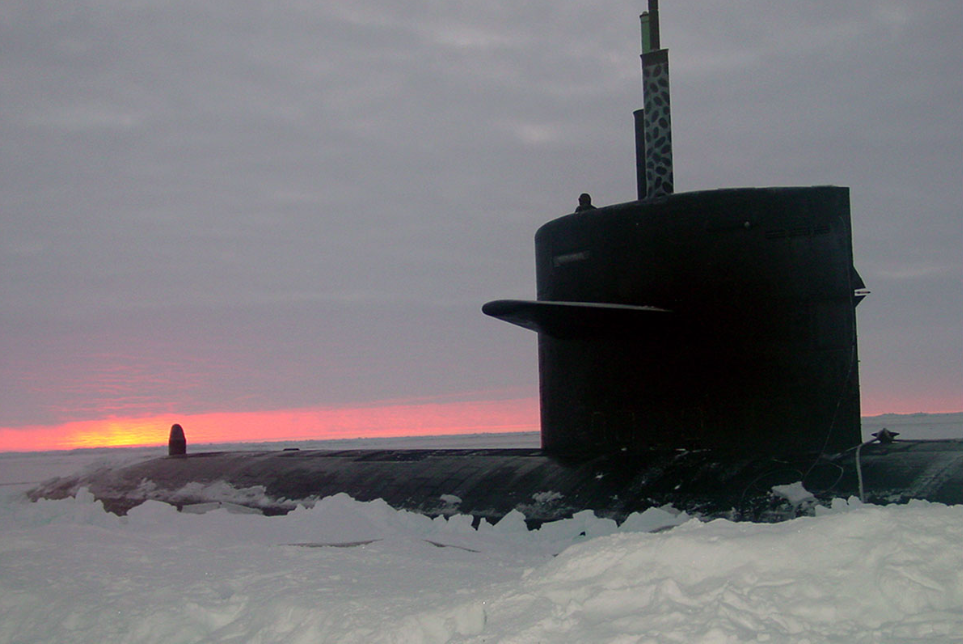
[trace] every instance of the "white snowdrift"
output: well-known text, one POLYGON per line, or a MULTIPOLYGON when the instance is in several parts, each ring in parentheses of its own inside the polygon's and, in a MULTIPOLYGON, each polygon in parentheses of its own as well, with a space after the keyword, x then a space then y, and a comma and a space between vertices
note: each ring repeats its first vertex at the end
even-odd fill
POLYGON ((963 638, 963 541, 959 536, 963 511, 914 503, 912 507, 867 507, 774 525, 738 524, 720 520, 705 524, 694 520, 665 534, 619 534, 571 547, 556 560, 537 569, 514 588, 498 593, 487 608, 489 641, 522 642, 550 641, 589 642, 720 642, 771 641, 849 642, 946 641, 963 638))
POLYGON ((918 502, 905 506, 876 507, 843 502, 814 516, 780 524, 704 523, 658 509, 634 517, 620 528, 588 513, 529 532, 518 514, 474 530, 467 516, 433 520, 376 503, 360 503, 340 494, 282 517, 231 514, 225 508, 200 515, 180 513, 164 503, 147 502, 122 519, 106 512, 86 492, 73 499, 28 503, 8 488, 0 504, 0 642, 286 642, 337 643, 733 642, 959 642, 963 625, 963 508, 918 502))

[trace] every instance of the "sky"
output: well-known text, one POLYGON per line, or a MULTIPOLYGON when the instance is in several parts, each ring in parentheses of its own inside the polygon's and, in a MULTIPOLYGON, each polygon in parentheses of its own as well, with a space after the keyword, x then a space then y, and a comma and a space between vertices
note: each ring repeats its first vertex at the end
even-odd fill
MULTIPOLYGON (((572 211, 583 190, 600 206, 636 197, 632 111, 641 107, 638 16, 644 1, 435 2, 366 0, 348 2, 11 0, 0 11, 0 450, 166 441, 170 423, 182 422, 190 441, 355 436, 381 432, 513 431, 538 427, 536 335, 482 315, 486 300, 535 297, 533 234, 541 224, 572 211)), ((662 44, 670 50, 676 192, 743 186, 840 185, 851 188, 855 264, 872 293, 858 308, 863 414, 961 411, 963 404, 963 7, 959 0, 775 3, 689 0, 661 5, 662 44)))

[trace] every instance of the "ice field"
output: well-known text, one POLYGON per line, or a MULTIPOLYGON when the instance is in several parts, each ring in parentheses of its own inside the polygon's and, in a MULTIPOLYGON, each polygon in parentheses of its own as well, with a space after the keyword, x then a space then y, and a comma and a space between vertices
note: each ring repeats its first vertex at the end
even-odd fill
MULTIPOLYGON (((559 642, 663 643, 786 642, 894 643, 963 641, 963 508, 920 502, 882 508, 840 498, 814 515, 776 524, 704 522, 666 508, 635 515, 620 526, 586 513, 530 531, 519 514, 474 529, 468 516, 432 520, 376 502, 360 503, 340 494, 279 518, 217 510, 201 514, 181 513, 166 504, 148 502, 121 518, 105 512, 89 495, 58 501, 27 502, 22 493, 44 477, 72 472, 92 461, 136 459, 163 449, 0 454, 0 642, 163 642, 514 643, 559 642)), ((495 440, 498 446, 532 445, 536 435, 378 440, 377 447, 484 445, 495 440)), ((888 418, 888 427, 918 438, 906 416, 888 418)))

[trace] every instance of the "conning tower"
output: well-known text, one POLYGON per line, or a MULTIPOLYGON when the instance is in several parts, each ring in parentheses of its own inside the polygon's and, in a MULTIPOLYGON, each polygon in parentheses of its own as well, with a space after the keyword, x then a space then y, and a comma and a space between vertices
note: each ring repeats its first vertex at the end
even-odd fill
POLYGON ((538 332, 542 447, 549 452, 638 448, 724 448, 754 453, 836 452, 861 443, 855 307, 864 294, 862 281, 853 266, 849 189, 829 186, 727 189, 674 194, 667 50, 661 48, 657 1, 650 0, 648 13, 642 15, 644 109, 635 113, 639 200, 563 216, 542 226, 535 234, 537 301, 500 300, 485 304, 484 313, 538 332))

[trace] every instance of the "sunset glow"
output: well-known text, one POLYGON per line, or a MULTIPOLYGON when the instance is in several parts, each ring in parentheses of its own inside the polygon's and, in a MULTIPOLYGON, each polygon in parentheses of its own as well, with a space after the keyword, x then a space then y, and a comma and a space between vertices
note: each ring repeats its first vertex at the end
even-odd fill
MULTIPOLYGON (((172 423, 180 423, 184 428, 189 444, 368 438, 398 436, 414 436, 535 431, 539 429, 538 401, 535 397, 506 400, 429 403, 416 402, 350 407, 325 407, 249 412, 222 412, 187 415, 157 415, 141 417, 112 417, 44 426, 0 427, 0 451, 40 451, 66 449, 166 445, 172 423)), ((957 405, 935 400, 922 402, 915 398, 902 402, 893 398, 876 399, 863 397, 862 416, 874 416, 887 413, 949 413, 961 411, 957 405)))
POLYGON ((79 421, 50 426, 0 427, 0 451, 38 451, 64 449, 158 445, 167 443, 171 425, 176 422, 183 426, 189 444, 208 443, 272 441, 512 432, 538 430, 538 399, 513 399, 509 400, 433 403, 391 404, 364 407, 314 408, 253 412, 224 412, 178 416, 164 415, 134 418, 112 417, 101 420, 79 421))
POLYGON ((881 376, 874 373, 860 376, 861 387, 860 396, 861 415, 865 417, 886 414, 945 413, 954 413, 963 411, 963 389, 958 382, 952 381, 926 382, 921 379, 912 380, 896 375, 885 374, 881 376))

